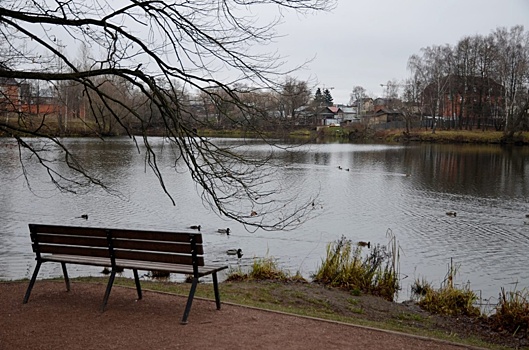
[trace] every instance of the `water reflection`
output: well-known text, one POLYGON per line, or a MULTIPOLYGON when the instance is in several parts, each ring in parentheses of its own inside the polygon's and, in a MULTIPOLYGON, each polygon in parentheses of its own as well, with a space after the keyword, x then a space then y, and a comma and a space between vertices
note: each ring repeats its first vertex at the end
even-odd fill
MULTIPOLYGON (((524 224, 529 192, 527 160, 529 149, 512 147, 460 145, 412 145, 408 146, 360 145, 344 143, 304 145, 294 150, 274 150, 276 179, 285 188, 295 188, 304 199, 318 192, 317 204, 311 213, 313 219, 307 224, 292 232, 248 232, 241 225, 215 215, 201 202, 200 192, 185 171, 174 171, 172 151, 160 138, 155 144, 169 191, 177 201, 176 206, 165 196, 156 179, 147 170, 144 157, 129 140, 119 138, 104 142, 87 139, 66 140, 74 152, 89 163, 89 167, 121 194, 116 196, 94 188, 86 195, 59 193, 46 181, 45 175, 30 164, 27 169, 32 174, 31 189, 27 186, 18 163, 18 150, 7 140, 0 140, 0 279, 27 278, 34 264, 27 229, 28 222, 168 229, 183 229, 192 224, 201 224, 206 243, 209 260, 226 262, 234 267, 251 265, 254 257, 269 255, 277 258, 280 266, 293 272, 299 271, 309 278, 325 254, 325 245, 343 235, 351 239, 386 244, 388 228, 395 234, 402 248, 401 269, 405 289, 400 298, 408 297, 407 287, 417 276, 439 284, 445 276, 450 258, 460 265, 459 282, 470 280, 472 288, 482 291, 484 297, 495 297, 502 286, 508 288, 517 281, 519 287, 526 286, 529 274, 526 269, 525 254, 529 247, 528 226, 524 224), (242 247, 245 256, 239 261, 226 255, 226 250, 242 247), (218 227, 230 227, 230 236, 217 234, 218 227), (450 217, 445 214, 449 210, 457 211, 457 217, 450 217), (89 215, 88 221, 77 218, 84 213, 89 215)), ((257 141, 248 142, 236 139, 215 139, 220 145, 235 146, 250 155, 257 157, 270 153, 270 147, 257 141)), ((73 275, 99 274, 99 268, 77 267, 73 275)), ((60 269, 50 266, 42 276, 60 276, 60 269)))

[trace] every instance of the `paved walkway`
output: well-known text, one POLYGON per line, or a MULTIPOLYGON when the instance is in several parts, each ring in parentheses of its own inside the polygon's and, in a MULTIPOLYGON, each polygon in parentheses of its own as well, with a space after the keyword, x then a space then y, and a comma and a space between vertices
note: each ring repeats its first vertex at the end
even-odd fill
POLYGON ((37 281, 28 304, 21 304, 28 283, 0 283, 0 350, 43 349, 93 350, 114 349, 231 349, 362 349, 367 350, 412 349, 437 349, 452 350, 471 349, 467 347, 402 334, 283 314, 228 304, 224 304, 218 312, 213 301, 195 299, 189 318, 189 324, 184 326, 179 324, 186 298, 167 294, 145 291, 142 301, 135 301, 135 290, 114 285, 105 313, 101 313, 99 309, 105 288, 102 284, 72 283, 72 292, 66 292, 63 283, 47 281, 37 281))

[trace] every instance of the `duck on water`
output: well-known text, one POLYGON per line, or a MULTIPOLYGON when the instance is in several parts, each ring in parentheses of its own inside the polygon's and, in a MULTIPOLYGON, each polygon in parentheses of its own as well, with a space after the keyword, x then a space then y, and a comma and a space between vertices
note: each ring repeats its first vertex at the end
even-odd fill
POLYGON ((218 229, 217 232, 220 233, 229 235, 230 233, 230 229, 228 228, 224 229, 218 229))
POLYGON ((243 256, 242 249, 238 248, 240 249, 230 249, 226 251, 227 255, 237 255, 238 259, 239 259, 243 256))

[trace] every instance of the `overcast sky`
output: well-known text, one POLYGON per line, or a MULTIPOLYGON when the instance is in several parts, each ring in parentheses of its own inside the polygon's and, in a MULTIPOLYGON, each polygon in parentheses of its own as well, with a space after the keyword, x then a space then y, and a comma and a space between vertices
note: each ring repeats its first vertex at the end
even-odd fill
POLYGON ((464 36, 479 34, 487 35, 499 27, 511 27, 518 24, 525 26, 525 32, 529 31, 529 0, 372 0, 368 1, 354 0, 338 0, 337 8, 329 13, 320 13, 306 17, 293 14, 287 14, 282 25, 278 29, 279 33, 287 35, 275 44, 282 55, 287 57, 289 61, 300 63, 309 58, 315 57, 306 70, 298 72, 292 76, 305 81, 310 78, 321 87, 332 88, 331 92, 335 103, 348 104, 350 93, 355 85, 363 86, 371 97, 383 96, 383 89, 380 85, 392 79, 400 81, 408 78, 407 61, 412 54, 419 54, 421 48, 434 45, 455 44, 464 36))

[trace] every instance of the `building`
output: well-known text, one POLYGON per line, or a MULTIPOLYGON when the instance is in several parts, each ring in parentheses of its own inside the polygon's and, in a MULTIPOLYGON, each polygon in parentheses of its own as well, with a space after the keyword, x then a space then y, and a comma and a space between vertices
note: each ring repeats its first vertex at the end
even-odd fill
MULTIPOLYGON (((20 87, 15 79, 11 78, 0 77, 0 113, 20 111, 20 87)), ((0 70, 6 70, 6 66, 0 65, 0 70)))
POLYGON ((439 117, 442 119, 450 119, 460 126, 475 126, 496 125, 497 121, 503 119, 504 109, 504 87, 488 77, 464 76, 449 75, 441 79, 437 82, 430 83, 423 91, 423 113, 430 116, 439 117))

